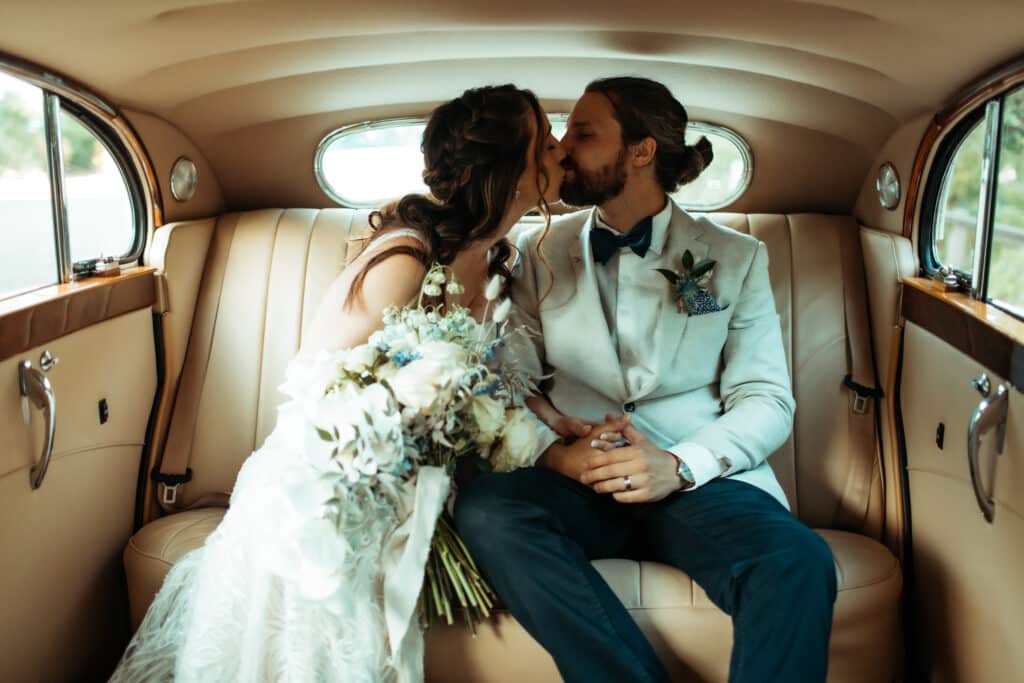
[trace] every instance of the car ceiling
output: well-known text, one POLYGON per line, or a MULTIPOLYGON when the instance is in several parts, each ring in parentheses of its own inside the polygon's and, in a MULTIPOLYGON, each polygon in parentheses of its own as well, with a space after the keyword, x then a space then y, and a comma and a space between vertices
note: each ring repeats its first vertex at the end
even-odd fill
POLYGON ((328 116, 338 125, 368 118, 421 112, 471 86, 508 81, 534 90, 551 111, 566 111, 588 81, 606 75, 641 74, 666 82, 697 119, 764 122, 798 128, 811 136, 826 136, 870 160, 895 129, 916 115, 937 109, 967 83, 1023 52, 1024 3, 1019 0, 915 1, 876 0, 660 2, 518 0, 510 2, 392 0, 374 3, 326 1, 149 2, 141 1, 23 3, 6 0, 0 30, 0 51, 44 66, 85 85, 117 105, 154 114, 176 125, 205 151, 242 132, 303 118, 328 116))

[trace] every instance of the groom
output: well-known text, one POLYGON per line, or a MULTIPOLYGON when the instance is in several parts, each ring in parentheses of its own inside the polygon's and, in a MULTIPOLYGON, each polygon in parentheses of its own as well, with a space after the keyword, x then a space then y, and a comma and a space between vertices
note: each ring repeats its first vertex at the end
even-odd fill
POLYGON ((730 682, 824 682, 836 581, 831 551, 820 537, 794 518, 766 460, 790 435, 794 405, 763 243, 682 211, 666 194, 699 175, 712 156, 707 140, 686 146, 687 112, 662 84, 639 78, 612 78, 592 82, 572 111, 563 144, 566 154, 562 199, 571 204, 597 206, 559 219, 544 240, 539 230, 523 235, 521 269, 512 289, 520 320, 543 333, 533 347, 536 374, 553 373, 546 395, 580 438, 551 444, 533 468, 479 477, 458 496, 455 513, 459 531, 506 606, 532 636, 549 651, 566 681, 668 681, 667 673, 633 619, 589 562, 595 558, 628 557, 670 564, 686 572, 734 622, 730 682))

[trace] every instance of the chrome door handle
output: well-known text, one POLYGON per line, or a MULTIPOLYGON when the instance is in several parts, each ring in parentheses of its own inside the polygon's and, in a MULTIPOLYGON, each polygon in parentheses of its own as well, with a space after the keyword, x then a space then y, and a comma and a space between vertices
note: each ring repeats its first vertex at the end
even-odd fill
POLYGON ((985 491, 981 478, 978 453, 982 435, 993 428, 997 429, 996 436, 996 454, 1001 454, 1004 448, 1006 423, 1008 412, 1008 391, 1005 384, 1000 384, 994 395, 983 398, 971 418, 968 430, 968 459, 972 485, 979 506, 986 520, 991 523, 994 517, 995 503, 991 492, 985 491))
POLYGON ((32 489, 37 489, 41 486, 51 459, 54 441, 55 427, 55 399, 50 381, 39 370, 32 368, 30 361, 23 361, 19 366, 19 389, 24 401, 29 401, 38 409, 42 410, 46 425, 45 441, 40 459, 30 470, 30 482, 32 489))

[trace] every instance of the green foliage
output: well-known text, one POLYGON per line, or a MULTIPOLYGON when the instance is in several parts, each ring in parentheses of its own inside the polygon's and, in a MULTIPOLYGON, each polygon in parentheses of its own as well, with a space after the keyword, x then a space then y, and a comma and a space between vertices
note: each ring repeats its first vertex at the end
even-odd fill
MULTIPOLYGON (((47 171, 47 160, 45 142, 45 126, 40 109, 35 113, 28 109, 24 100, 9 92, 0 96, 0 169, 21 172, 36 170, 47 171)), ((61 122, 65 171, 72 175, 92 173, 97 170, 97 155, 101 144, 86 127, 69 115, 63 113, 61 122)))
POLYGON ((73 175, 93 173, 97 168, 96 160, 100 145, 97 139, 87 128, 72 117, 66 114, 62 114, 61 128, 62 132, 64 161, 66 173, 73 175))
POLYGON ((0 170, 26 171, 31 170, 46 170, 45 136, 41 117, 33 117, 24 105, 23 101, 12 93, 4 93, 0 98, 0 170))

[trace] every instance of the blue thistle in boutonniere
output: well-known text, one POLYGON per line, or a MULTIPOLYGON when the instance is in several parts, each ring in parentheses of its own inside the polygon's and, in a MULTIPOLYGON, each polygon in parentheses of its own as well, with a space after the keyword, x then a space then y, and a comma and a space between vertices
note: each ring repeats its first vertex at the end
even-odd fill
POLYGON ((682 256, 682 268, 678 272, 667 269, 655 269, 668 280, 679 313, 685 312, 692 316, 724 310, 727 306, 721 307, 707 288, 717 261, 710 259, 704 259, 696 263, 691 252, 687 249, 682 256))

